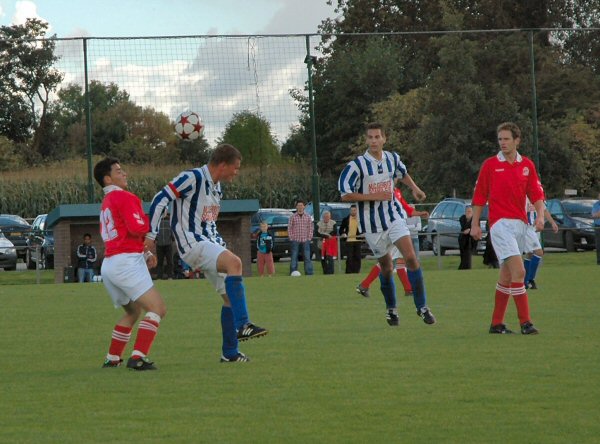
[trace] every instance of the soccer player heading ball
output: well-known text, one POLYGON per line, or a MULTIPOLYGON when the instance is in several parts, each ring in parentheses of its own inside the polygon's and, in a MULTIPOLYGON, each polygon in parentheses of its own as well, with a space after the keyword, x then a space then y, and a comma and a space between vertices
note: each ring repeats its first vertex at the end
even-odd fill
POLYGON ((194 269, 199 267, 224 300, 221 312, 221 322, 223 338, 221 362, 244 362, 250 359, 238 350, 238 342, 266 335, 268 331, 250 322, 246 301, 245 289, 242 278, 242 263, 239 257, 227 249, 224 241, 217 229, 216 221, 219 213, 222 194, 220 182, 232 182, 239 172, 242 156, 236 148, 228 144, 221 144, 213 152, 207 165, 189 170, 183 171, 155 195, 151 204, 150 217, 151 232, 146 235, 146 246, 153 252, 162 214, 172 201, 173 205, 170 222, 180 257, 194 269))

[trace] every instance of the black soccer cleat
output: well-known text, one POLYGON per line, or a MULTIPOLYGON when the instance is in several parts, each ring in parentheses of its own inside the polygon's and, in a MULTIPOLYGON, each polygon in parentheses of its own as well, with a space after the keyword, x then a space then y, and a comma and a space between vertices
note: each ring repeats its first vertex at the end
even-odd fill
POLYGON ((356 292, 363 296, 363 297, 367 298, 370 296, 369 291, 369 289, 361 286, 362 285, 358 285, 356 288, 356 292))
POLYGON ((238 341, 246 341, 246 340, 260 337, 264 336, 268 334, 268 330, 255 325, 251 323, 246 323, 242 328, 238 330, 237 335, 238 341))
POLYGON ((220 359, 221 364, 222 363, 235 362, 247 362, 251 359, 244 354, 240 352, 238 352, 235 356, 228 358, 222 355, 220 359))
POLYGON ((389 326, 398 326, 399 324, 399 317, 397 311, 397 309, 388 309, 386 315, 386 320, 389 326))
POLYGON ((155 370, 159 369, 153 364, 155 363, 151 361, 146 357, 140 357, 138 358, 130 357, 127 362, 127 368, 138 371, 155 370))
POLYGON ((434 316, 431 312, 428 307, 425 306, 420 309, 417 310, 417 315, 423 319, 424 323, 431 325, 436 323, 436 320, 434 316))
POLYGON ((103 363, 102 368, 115 368, 120 366, 123 361, 122 359, 116 360, 105 359, 104 364, 103 363))
POLYGON ((514 332, 513 331, 507 328, 505 324, 498 324, 496 325, 491 325, 489 331, 490 334, 511 334, 514 332))
POLYGON ((526 288, 526 289, 537 290, 538 288, 534 279, 532 279, 527 283, 526 288))
POLYGON ((533 325, 530 321, 524 322, 526 323, 521 324, 521 333, 524 335, 531 335, 538 334, 539 332, 533 325))

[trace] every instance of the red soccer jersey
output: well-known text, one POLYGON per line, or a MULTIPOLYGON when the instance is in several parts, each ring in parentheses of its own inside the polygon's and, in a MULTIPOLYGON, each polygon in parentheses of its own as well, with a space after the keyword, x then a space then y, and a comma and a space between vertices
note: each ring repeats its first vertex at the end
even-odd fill
POLYGON ((102 202, 100 218, 100 229, 102 238, 105 244, 105 257, 123 253, 142 253, 144 249, 144 238, 149 229, 149 221, 143 210, 141 200, 134 194, 115 186, 109 186, 104 188, 106 194, 102 202))
POLYGON ((527 223, 525 208, 526 196, 532 203, 544 199, 544 193, 537 174, 534 163, 528 158, 517 153, 515 161, 511 164, 506 160, 502 152, 485 160, 481 168, 472 200, 472 205, 483 206, 489 201, 489 223, 490 227, 497 221, 504 218, 521 220, 527 223))
POLYGON ((413 211, 414 213, 414 208, 409 205, 407 201, 403 198, 402 194, 399 188, 394 188, 394 197, 399 201, 409 217, 412 217, 413 211))

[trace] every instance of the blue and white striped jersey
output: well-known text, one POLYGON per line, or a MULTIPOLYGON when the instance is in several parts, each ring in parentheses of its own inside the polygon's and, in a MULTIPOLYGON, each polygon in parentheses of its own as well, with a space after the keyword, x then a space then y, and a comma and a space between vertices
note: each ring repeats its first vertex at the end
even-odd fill
POLYGON ((216 221, 220 210, 220 202, 222 195, 220 183, 214 183, 207 166, 206 164, 200 168, 183 171, 170 182, 154 196, 150 209, 150 237, 157 235, 162 215, 169 203, 173 202, 170 218, 170 223, 180 256, 188 252, 196 241, 208 241, 225 246, 225 242, 217 231, 216 221))
MULTIPOLYGON (((347 164, 340 176, 338 182, 338 188, 342 196, 346 194, 355 193, 367 194, 384 191, 393 193, 395 179, 402 179, 407 174, 407 170, 397 153, 383 151, 382 161, 376 160, 368 151, 347 164)), ((400 219, 406 219, 407 215, 401 205, 395 198, 390 201, 357 201, 358 213, 362 232, 373 233, 386 231, 392 223, 400 219)))

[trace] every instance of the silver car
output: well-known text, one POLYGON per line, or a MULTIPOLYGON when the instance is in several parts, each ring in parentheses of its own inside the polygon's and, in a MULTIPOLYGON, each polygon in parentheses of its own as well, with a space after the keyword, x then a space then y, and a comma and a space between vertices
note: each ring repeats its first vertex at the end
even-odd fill
MULTIPOLYGON (((430 215, 427 226, 424 230, 428 234, 426 238, 428 244, 437 256, 439 254, 444 255, 447 250, 459 250, 458 237, 460 233, 460 217, 465 214, 465 208, 471 204, 471 199, 453 198, 447 198, 438 203, 430 215)), ((483 239, 477 243, 477 252, 483 252, 485 249, 485 239, 487 236, 487 227, 488 207, 485 206, 481 216, 480 223, 483 234, 483 239)))
POLYGON ((12 271, 16 270, 17 260, 17 254, 16 249, 13 243, 7 239, 0 230, 0 267, 7 271, 12 271))

